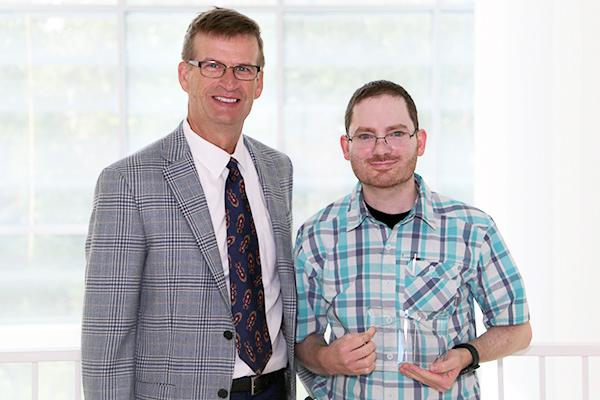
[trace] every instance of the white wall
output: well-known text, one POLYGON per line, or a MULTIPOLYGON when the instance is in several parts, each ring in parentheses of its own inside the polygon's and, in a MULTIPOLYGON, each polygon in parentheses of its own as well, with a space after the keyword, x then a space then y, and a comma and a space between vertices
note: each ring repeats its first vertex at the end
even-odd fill
MULTIPOLYGON (((600 271, 598 252, 600 248, 600 168, 597 163, 600 146, 600 39, 600 2, 593 0, 506 0, 502 1, 480 0, 475 2, 475 166, 475 203, 494 217, 510 247, 524 277, 529 298, 535 342, 600 342, 600 320, 598 316, 600 271)), ((550 380, 559 368, 550 367, 550 380)))

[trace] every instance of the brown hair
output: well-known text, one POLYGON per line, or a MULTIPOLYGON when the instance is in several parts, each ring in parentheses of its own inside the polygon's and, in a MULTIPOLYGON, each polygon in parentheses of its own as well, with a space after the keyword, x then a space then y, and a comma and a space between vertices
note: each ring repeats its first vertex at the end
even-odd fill
POLYGON ((185 36, 181 55, 183 61, 188 61, 194 58, 193 43, 193 39, 197 33, 211 34, 217 36, 232 37, 240 35, 252 35, 257 39, 259 51, 259 56, 257 61, 259 66, 263 67, 265 63, 263 48, 263 42, 260 33, 260 28, 254 20, 234 10, 225 8, 215 7, 214 8, 199 14, 189 25, 185 36))
POLYGON ((395 97, 399 97, 404 99, 406 103, 410 117, 416 129, 419 130, 417 111, 415 103, 407 91, 401 86, 393 82, 385 80, 378 80, 367 83, 355 91, 350 100, 347 106, 345 114, 345 123, 346 133, 349 133, 349 127, 352 119, 354 106, 362 101, 366 99, 383 95, 389 95, 395 97))

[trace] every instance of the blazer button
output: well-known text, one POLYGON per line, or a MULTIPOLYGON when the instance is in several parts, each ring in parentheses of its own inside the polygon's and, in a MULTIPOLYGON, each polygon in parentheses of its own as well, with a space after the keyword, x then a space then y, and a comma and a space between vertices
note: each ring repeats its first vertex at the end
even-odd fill
POLYGON ((219 389, 218 394, 219 397, 222 398, 226 398, 228 395, 228 391, 225 389, 219 389))
POLYGON ((231 331, 227 330, 225 331, 224 331, 223 335, 227 340, 231 340, 233 337, 233 333, 231 331))

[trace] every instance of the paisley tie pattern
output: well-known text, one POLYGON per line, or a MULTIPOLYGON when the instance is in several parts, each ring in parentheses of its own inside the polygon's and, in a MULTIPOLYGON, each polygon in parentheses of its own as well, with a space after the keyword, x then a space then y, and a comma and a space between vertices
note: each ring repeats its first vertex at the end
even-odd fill
POLYGON ((239 356, 256 374, 260 374, 264 369, 272 353, 271 341, 267 326, 258 239, 248 199, 246 195, 244 181, 235 159, 231 158, 227 166, 229 172, 225 187, 225 206, 229 268, 230 292, 233 320, 236 330, 236 345, 239 356))

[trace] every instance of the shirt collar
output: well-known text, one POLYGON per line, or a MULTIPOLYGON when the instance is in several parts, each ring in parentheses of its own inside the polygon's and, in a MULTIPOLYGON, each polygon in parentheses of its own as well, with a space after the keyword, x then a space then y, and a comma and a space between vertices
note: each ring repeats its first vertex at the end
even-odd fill
MULTIPOLYGON (((414 177, 417 188, 417 198, 413 207, 405 219, 400 224, 406 223, 414 218, 419 218, 429 225, 432 229, 436 229, 437 225, 432 200, 432 193, 420 175, 415 173, 414 177)), ((362 189, 362 185, 359 181, 350 196, 347 218, 348 216, 347 232, 356 229, 364 220, 368 215, 368 211, 365 205, 362 189)))
POLYGON ((193 156, 195 160, 205 168, 212 176, 216 178, 224 172, 229 161, 233 156, 238 162, 242 176, 252 164, 252 160, 243 140, 243 135, 240 135, 233 154, 230 154, 219 147, 211 143, 194 132, 191 128, 186 118, 183 122, 183 131, 193 156))
POLYGON ((432 193, 431 191, 421 176, 415 173, 414 175, 418 190, 417 200, 411 212, 414 211, 414 216, 421 219, 429 225, 433 230, 437 229, 437 217, 434 210, 433 203, 432 193))

